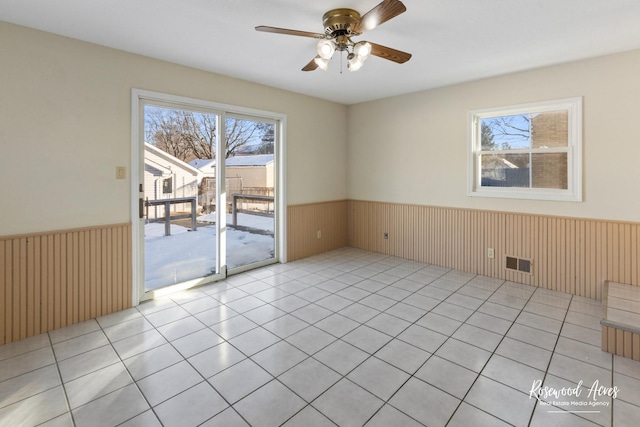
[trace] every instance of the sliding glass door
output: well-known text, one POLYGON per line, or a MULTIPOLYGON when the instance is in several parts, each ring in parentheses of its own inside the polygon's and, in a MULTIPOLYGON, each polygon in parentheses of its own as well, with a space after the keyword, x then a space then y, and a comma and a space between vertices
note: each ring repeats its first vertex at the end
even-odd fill
POLYGON ((145 298, 218 280, 229 274, 279 261, 279 190, 280 162, 277 157, 282 123, 277 118, 256 116, 223 108, 210 103, 134 90, 134 105, 137 109, 137 152, 138 185, 135 189, 138 196, 134 251, 134 278, 138 283, 138 297, 145 298))
POLYGON ((158 106, 144 103, 144 144, 143 212, 144 290, 150 291, 219 274, 215 221, 203 215, 203 205, 200 197, 201 172, 193 163, 203 159, 209 162, 214 161, 217 129, 220 116, 209 112, 191 111, 177 107, 158 106))
POLYGON ((274 144, 276 136, 275 123, 256 119, 237 117, 228 117, 226 121, 226 131, 228 138, 225 166, 225 186, 227 197, 226 221, 227 227, 226 250, 227 265, 229 269, 241 269, 273 259, 275 255, 275 216, 276 212, 275 201, 275 171, 274 144), (244 144, 242 139, 251 134, 250 144, 244 144))

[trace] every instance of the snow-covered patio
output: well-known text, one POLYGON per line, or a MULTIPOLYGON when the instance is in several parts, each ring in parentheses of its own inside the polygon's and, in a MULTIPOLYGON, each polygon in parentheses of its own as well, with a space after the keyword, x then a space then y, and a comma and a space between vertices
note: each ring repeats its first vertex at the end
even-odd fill
MULTIPOLYGON (((150 223, 145 225, 145 290, 151 290, 197 278, 215 274, 216 255, 216 238, 215 213, 198 217, 198 226, 196 231, 171 223, 171 236, 164 236, 164 223, 150 223), (203 223, 209 224, 202 227, 203 223)), ((238 225, 243 227, 242 231, 227 225, 227 267, 232 268, 272 258, 274 254, 274 218, 241 213, 238 216, 238 225)), ((227 224, 231 224, 231 215, 227 215, 227 224)))

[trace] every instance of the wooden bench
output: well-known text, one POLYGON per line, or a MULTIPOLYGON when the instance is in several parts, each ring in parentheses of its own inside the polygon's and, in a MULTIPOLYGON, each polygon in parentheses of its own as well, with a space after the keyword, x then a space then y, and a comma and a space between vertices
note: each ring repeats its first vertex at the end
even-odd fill
POLYGON ((624 357, 640 361, 640 286, 636 286, 607 281, 604 285, 603 296, 603 318, 600 323, 602 330, 602 350, 624 357))

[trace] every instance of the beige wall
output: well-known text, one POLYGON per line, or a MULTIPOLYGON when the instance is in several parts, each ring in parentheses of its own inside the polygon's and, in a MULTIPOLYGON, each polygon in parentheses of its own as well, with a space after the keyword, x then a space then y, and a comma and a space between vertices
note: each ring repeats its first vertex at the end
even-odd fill
POLYGON ((575 62, 355 105, 348 108, 348 197, 352 199, 516 212, 630 221, 640 221, 640 128, 637 124, 637 115, 640 110, 640 50, 610 56, 575 62), (467 196, 467 114, 469 110, 570 97, 583 96, 583 203, 478 198, 467 196))
POLYGON ((0 235, 5 235, 130 222, 130 176, 131 88, 138 88, 279 113, 287 114, 287 203, 293 204, 346 199, 346 107, 341 105, 99 46, 0 22, 0 145, 0 169, 4 183, 0 188, 2 206, 10 199, 12 209, 0 208, 0 235), (115 166, 127 166, 127 180, 115 180, 115 166), (333 125, 328 129, 317 121, 317 117, 326 117, 333 125))

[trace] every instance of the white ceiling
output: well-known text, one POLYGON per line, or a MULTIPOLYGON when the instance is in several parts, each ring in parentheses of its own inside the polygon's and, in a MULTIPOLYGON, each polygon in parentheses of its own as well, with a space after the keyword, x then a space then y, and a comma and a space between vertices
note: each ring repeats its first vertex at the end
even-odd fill
POLYGON ((352 73, 346 70, 346 61, 340 68, 340 59, 336 54, 328 71, 301 72, 301 68, 314 57, 316 39, 256 32, 254 26, 265 25, 322 33, 322 15, 328 10, 341 7, 353 8, 364 14, 381 0, 35 0, 0 0, 0 20, 6 21, 82 40, 345 104, 350 104, 579 59, 640 48, 640 0, 402 0, 408 11, 354 40, 366 40, 412 53, 412 60, 401 65, 375 57, 370 58, 361 70, 352 73))

